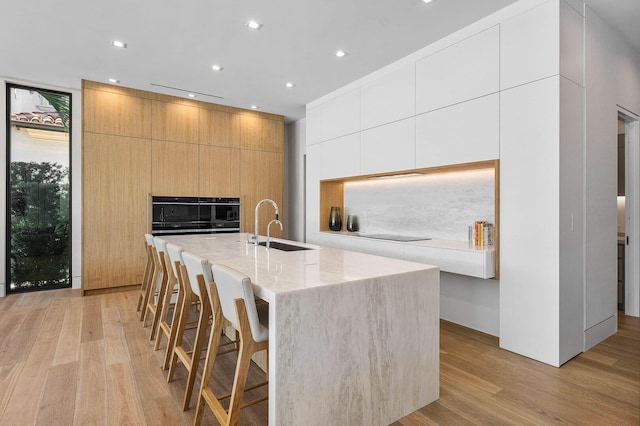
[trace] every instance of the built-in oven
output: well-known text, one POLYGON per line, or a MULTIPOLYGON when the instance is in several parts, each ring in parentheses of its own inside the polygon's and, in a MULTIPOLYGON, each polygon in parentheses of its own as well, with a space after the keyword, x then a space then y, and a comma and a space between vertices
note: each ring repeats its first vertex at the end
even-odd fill
POLYGON ((230 232, 240 232, 240 199, 236 197, 187 197, 152 196, 152 235, 209 233, 230 232))

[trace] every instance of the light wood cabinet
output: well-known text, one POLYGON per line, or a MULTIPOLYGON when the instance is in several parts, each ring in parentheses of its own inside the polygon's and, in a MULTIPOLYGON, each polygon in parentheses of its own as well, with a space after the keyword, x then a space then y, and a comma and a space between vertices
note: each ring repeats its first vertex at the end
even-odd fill
POLYGON ((151 155, 151 144, 149 140, 91 133, 85 133, 83 140, 83 291, 137 284, 141 282, 145 257, 143 238, 147 225, 147 195, 150 191, 151 155))
POLYGON ((240 149, 221 147, 199 145, 199 190, 198 195, 205 197, 217 196, 224 197, 236 197, 241 194, 240 187, 240 149))
POLYGON ((152 143, 152 151, 151 155, 152 163, 152 169, 151 190, 154 195, 162 195, 189 196, 197 193, 198 183, 199 179, 198 172, 198 145, 194 144, 160 141, 154 140, 152 143))
POLYGON ((240 120, 240 147, 246 149, 277 152, 283 152, 283 147, 284 129, 282 124, 277 121, 247 114, 242 114, 240 120))
POLYGON ((199 111, 200 116, 199 137, 199 143, 205 145, 221 146, 238 148, 240 144, 241 115, 222 111, 200 108, 199 111))
MULTIPOLYGON (((140 284, 145 261, 143 235, 150 230, 149 195, 240 197, 244 201, 243 222, 247 230, 253 230, 255 204, 262 198, 274 199, 283 211, 283 168, 284 122, 282 116, 239 109, 87 81, 83 81, 83 293, 140 284)), ((267 223, 274 217, 265 206, 262 215, 260 233, 265 235, 267 223)), ((279 228, 272 228, 274 236, 281 236, 279 228)))
POLYGON ((83 93, 83 132, 87 132, 145 138, 151 138, 151 101, 147 99, 99 90, 85 89, 83 93))
POLYGON ((152 139, 157 140, 182 142, 187 143, 194 143, 198 140, 199 132, 199 121, 200 113, 199 108, 192 106, 174 103, 158 101, 153 101, 152 106, 152 119, 153 123, 152 130, 152 139))

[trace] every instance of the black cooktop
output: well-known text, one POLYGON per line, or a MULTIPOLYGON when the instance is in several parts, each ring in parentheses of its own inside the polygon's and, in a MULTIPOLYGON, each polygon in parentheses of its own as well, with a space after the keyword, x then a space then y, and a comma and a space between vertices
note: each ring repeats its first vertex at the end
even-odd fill
POLYGON ((430 240, 430 237, 418 236, 409 236, 389 234, 360 234, 361 237, 380 239, 398 241, 402 242, 406 242, 426 240, 430 240))

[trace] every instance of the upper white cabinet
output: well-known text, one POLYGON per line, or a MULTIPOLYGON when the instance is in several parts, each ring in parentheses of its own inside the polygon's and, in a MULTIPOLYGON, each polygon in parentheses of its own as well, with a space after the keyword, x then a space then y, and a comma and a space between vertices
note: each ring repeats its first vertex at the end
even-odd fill
POLYGON ((473 36, 425 58, 416 63, 416 114, 426 112, 493 93, 499 91, 499 27, 495 26, 473 36))
POLYGON ((499 94, 497 93, 420 115, 416 117, 416 168, 481 161, 499 158, 500 116, 499 94))
POLYGON ((413 117, 367 130, 361 133, 361 174, 368 174, 411 169, 415 168, 415 119, 413 117))
POLYGON ((316 106, 307 110, 307 146, 320 142, 357 132, 360 130, 360 88, 358 88, 334 98, 322 104, 316 106))
POLYGON ((366 83, 361 88, 361 129, 365 129, 399 120, 415 115, 415 64, 412 63, 366 83))
POLYGON ((560 57, 559 45, 560 17, 558 2, 554 1, 549 1, 500 24, 500 88, 503 90, 558 74, 560 57))
POLYGON ((307 162, 315 164, 314 170, 318 179, 330 179, 360 175, 360 132, 337 138, 307 147, 307 162))

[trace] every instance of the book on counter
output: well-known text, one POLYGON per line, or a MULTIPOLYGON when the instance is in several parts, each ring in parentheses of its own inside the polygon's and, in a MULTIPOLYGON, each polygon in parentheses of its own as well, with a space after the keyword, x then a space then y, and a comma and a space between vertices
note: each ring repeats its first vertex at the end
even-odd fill
POLYGON ((495 244, 495 228, 493 224, 485 221, 475 221, 472 228, 471 242, 473 243, 474 248, 481 248, 490 247, 495 244))

